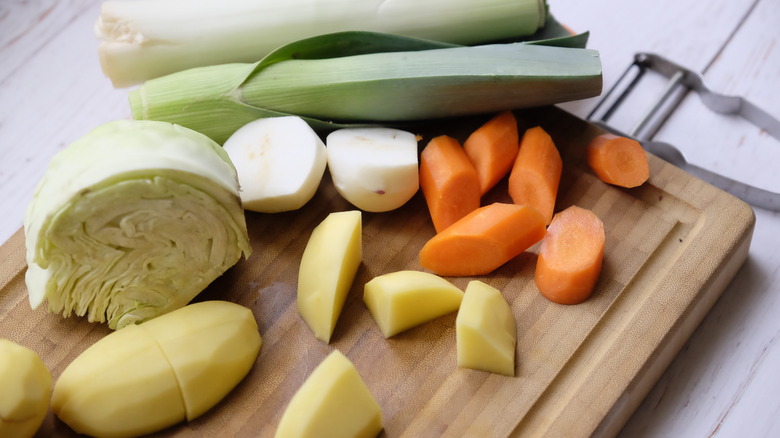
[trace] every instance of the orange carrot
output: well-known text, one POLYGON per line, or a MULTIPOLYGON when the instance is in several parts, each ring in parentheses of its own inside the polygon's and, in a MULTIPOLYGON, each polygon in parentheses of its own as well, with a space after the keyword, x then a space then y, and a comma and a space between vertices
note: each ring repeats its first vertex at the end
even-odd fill
POLYGON ((518 129, 515 115, 510 111, 504 111, 495 116, 472 133, 466 140, 463 145, 464 150, 476 169, 479 177, 480 191, 482 196, 499 182, 511 169, 518 151, 518 129))
POLYGON ((649 168, 647 155, 639 143, 635 140, 609 133, 605 133, 593 138, 587 148, 587 159, 590 166, 599 178, 606 183, 628 188, 637 187, 649 179, 649 168))
POLYGON ((435 229, 440 232, 461 218, 479 207, 480 203, 479 183, 477 173, 458 141, 451 137, 443 135, 432 139, 422 151, 420 159, 420 186, 426 200, 435 229))
POLYGON ((562 304, 577 304, 591 296, 601 271, 605 241, 604 227, 602 222, 592 211, 576 206, 571 206, 555 215, 540 246, 535 273, 535 282, 540 293, 550 301, 562 304))
POLYGON ((562 159, 551 137, 540 127, 527 129, 522 138, 519 151, 510 174, 508 186, 509 194, 513 202, 520 205, 525 204, 535 208, 545 217, 545 223, 549 224, 552 219, 562 171, 562 159))
POLYGON ((439 275, 446 276, 459 276, 482 275, 489 273, 523 252, 542 239, 546 232, 544 218, 533 207, 502 203, 493 203, 477 209, 432 238, 421 249, 419 256, 421 266, 439 275))

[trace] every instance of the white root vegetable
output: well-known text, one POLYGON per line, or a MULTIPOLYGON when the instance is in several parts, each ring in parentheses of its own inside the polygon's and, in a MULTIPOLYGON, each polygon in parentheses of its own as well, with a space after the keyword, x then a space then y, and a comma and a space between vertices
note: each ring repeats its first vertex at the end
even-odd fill
POLYGON ((272 213, 296 210, 306 204, 315 194, 323 176, 327 163, 325 144, 304 120, 294 116, 260 119, 246 124, 232 135, 223 146, 230 157, 238 173, 241 200, 245 209, 257 212, 272 213))
POLYGON ((402 130, 386 128, 348 128, 335 131, 328 135, 326 139, 328 164, 335 187, 342 197, 360 209, 371 212, 381 212, 393 210, 405 204, 419 190, 417 137, 413 134, 402 130))

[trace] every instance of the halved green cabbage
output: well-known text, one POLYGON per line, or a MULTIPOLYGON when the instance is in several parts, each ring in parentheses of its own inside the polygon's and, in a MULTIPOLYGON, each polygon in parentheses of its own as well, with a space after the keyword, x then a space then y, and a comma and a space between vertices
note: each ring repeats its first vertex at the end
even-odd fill
POLYGON ((47 298, 50 312, 87 317, 89 321, 106 322, 114 329, 146 320, 186 305, 210 283, 245 256, 251 253, 244 214, 238 192, 237 174, 225 151, 206 136, 186 128, 165 122, 120 120, 100 126, 72 144, 53 158, 28 207, 24 224, 26 237, 28 269, 26 279, 31 307, 36 308, 47 298))

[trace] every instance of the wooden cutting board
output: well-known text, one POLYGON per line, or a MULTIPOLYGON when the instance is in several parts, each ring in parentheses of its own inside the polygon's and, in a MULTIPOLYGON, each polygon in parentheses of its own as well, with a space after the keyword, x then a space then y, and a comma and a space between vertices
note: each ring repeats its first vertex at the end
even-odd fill
MULTIPOLYGON (((750 206, 651 155, 651 180, 639 188, 627 190, 609 186, 597 180, 584 161, 585 144, 602 130, 553 107, 516 112, 521 129, 540 124, 552 135, 565 161, 557 211, 574 204, 591 209, 604 221, 607 236, 603 272, 594 295, 583 304, 568 306, 551 303, 539 295, 533 282, 536 246, 481 280, 501 290, 516 314, 518 339, 515 378, 456 367, 455 313, 385 340, 362 302, 362 285, 375 276, 403 269, 421 270, 417 259, 418 251, 434 233, 421 193, 397 211, 379 214, 363 213, 364 259, 329 346, 315 339, 297 314, 295 294, 299 261, 311 230, 331 212, 353 208, 338 196, 327 176, 314 199, 300 211, 270 215, 246 213, 254 254, 227 272, 197 298, 231 300, 253 309, 264 343, 259 358, 247 378, 217 406, 198 419, 161 432, 158 436, 218 436, 271 437, 289 400, 316 365, 335 347, 347 355, 354 363, 384 411, 385 437, 612 436, 616 434, 720 295, 747 256, 755 220, 750 206)), ((56 378, 79 353, 110 331, 106 327, 75 318, 66 319, 29 306, 24 283, 24 239, 22 229, 0 248, 0 335, 37 350, 56 378)), ((477 117, 433 123, 420 128, 421 148, 433 135, 448 134, 462 140, 487 117, 477 117)), ((49 413, 38 436, 72 436, 76 434, 49 413)), ((508 201, 505 180, 486 196, 485 202, 508 201)), ((463 289, 471 278, 450 278, 463 289)))

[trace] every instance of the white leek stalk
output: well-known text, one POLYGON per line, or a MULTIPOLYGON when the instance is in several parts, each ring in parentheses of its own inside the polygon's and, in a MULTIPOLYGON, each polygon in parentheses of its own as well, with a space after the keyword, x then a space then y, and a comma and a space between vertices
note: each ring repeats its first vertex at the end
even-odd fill
POLYGON ((256 64, 229 64, 191 69, 148 81, 141 87, 131 91, 129 97, 134 118, 167 121, 194 129, 221 143, 240 127, 258 118, 285 115, 296 115, 305 118, 315 130, 334 129, 350 123, 384 124, 469 115, 565 102, 600 95, 602 85, 601 66, 598 52, 589 49, 517 43, 476 46, 454 46, 385 34, 358 32, 346 32, 315 37, 285 45, 256 64))
POLYGON ((255 62, 278 47, 303 38, 340 31, 359 30, 386 32, 460 44, 476 44, 497 40, 531 35, 546 22, 546 0, 424 0, 142 0, 138 1, 112 0, 103 3, 95 29, 100 42, 99 55, 103 70, 116 87, 130 86, 149 79, 193 67, 238 62, 255 62))
POLYGON ((108 322, 109 327, 116 328, 148 319, 186 305, 211 282, 239 260, 242 254, 250 255, 245 219, 239 198, 236 171, 223 149, 203 135, 185 128, 162 122, 124 120, 109 123, 95 129, 55 156, 37 189, 26 213, 25 224, 28 269, 26 275, 30 304, 34 309, 47 299, 49 311, 64 315, 87 316, 89 321, 108 322))

